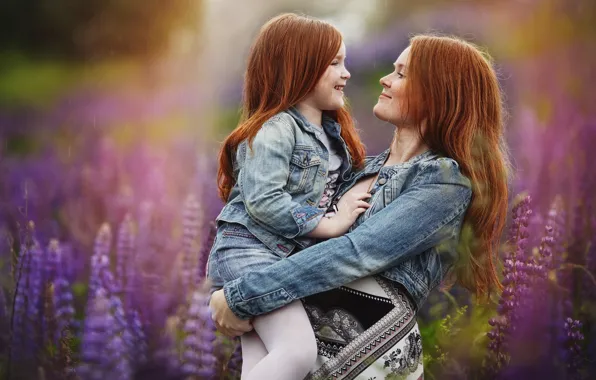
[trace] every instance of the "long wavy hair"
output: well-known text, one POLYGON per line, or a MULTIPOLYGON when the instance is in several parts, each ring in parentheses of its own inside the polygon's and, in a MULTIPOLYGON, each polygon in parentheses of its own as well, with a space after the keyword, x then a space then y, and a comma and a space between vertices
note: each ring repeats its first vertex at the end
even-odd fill
MULTIPOLYGON (((250 50, 245 76, 241 119, 239 124, 225 140, 219 154, 218 183, 218 194, 225 203, 235 182, 232 162, 238 145, 247 138, 250 146, 255 136, 265 122, 274 115, 299 103, 312 92, 341 47, 342 37, 339 31, 329 23, 309 17, 287 13, 275 17, 267 22, 261 29, 250 50)), ((363 166, 365 152, 364 147, 355 128, 353 120, 346 106, 329 113, 341 126, 341 136, 346 143, 354 166, 358 168, 363 166)))
POLYGON ((406 97, 413 119, 419 126, 426 125, 423 132, 420 127, 421 137, 430 148, 457 161, 462 172, 472 182, 472 198, 464 219, 464 223, 460 237, 459 258, 454 272, 458 283, 474 293, 480 298, 489 297, 491 292, 502 290, 497 269, 500 238, 505 224, 508 207, 508 181, 510 170, 510 160, 504 138, 504 117, 502 95, 491 57, 473 44, 455 37, 416 35, 409 40, 411 47, 407 72, 406 97))

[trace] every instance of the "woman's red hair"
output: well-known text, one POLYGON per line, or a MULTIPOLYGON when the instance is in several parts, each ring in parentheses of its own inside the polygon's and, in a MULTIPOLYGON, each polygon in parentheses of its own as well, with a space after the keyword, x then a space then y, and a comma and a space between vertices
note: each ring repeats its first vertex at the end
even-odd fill
POLYGON ((426 125, 422 138, 430 148, 457 161, 462 172, 472 182, 472 199, 466 214, 462 231, 459 262, 456 268, 457 281, 481 298, 490 295, 491 291, 503 289, 496 270, 499 242, 505 223, 508 206, 508 179, 510 166, 504 136, 502 99, 497 76, 489 56, 472 44, 457 38, 440 36, 418 35, 411 39, 407 76, 406 89, 414 120, 419 125, 426 125))
MULTIPOLYGON (((297 104, 313 91, 317 83, 333 60, 341 46, 342 37, 339 31, 327 22, 294 14, 282 14, 268 21, 261 29, 249 53, 247 69, 245 74, 242 117, 238 126, 225 140, 219 154, 218 183, 219 198, 226 202, 235 183, 232 162, 237 146, 246 139, 251 142, 264 123, 274 115, 297 104)), ((341 126, 341 135, 347 145, 354 167, 363 166, 365 151, 347 107, 329 113, 341 126)))

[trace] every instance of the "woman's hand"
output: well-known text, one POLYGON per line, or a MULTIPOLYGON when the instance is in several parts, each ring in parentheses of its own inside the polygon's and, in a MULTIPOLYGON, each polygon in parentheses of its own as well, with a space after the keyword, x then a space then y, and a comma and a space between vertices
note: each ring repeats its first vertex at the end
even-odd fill
POLYGON ((211 297, 209 305, 216 328, 223 334, 229 337, 234 337, 242 335, 247 332, 251 331, 253 328, 251 322, 248 320, 243 320, 239 318, 232 312, 227 303, 223 290, 214 291, 211 297))

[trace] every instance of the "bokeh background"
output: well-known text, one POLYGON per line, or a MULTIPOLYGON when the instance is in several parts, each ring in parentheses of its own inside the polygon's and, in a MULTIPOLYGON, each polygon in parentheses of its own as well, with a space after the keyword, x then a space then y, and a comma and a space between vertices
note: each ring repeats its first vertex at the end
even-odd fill
POLYGON ((596 117, 595 72, 596 3, 588 0, 417 1, 385 0, 168 0, 89 0, 3 0, 0 9, 0 379, 29 379, 236 378, 241 357, 233 342, 215 334, 209 320, 202 280, 213 229, 212 221, 222 206, 215 193, 216 156, 219 144, 238 122, 244 68, 248 47, 262 23, 280 12, 293 11, 329 20, 344 33, 351 75, 346 92, 369 154, 376 154, 388 147, 393 128, 375 119, 371 112, 380 91, 379 78, 392 70, 392 64, 415 32, 455 34, 481 46, 493 56, 507 105, 507 135, 514 167, 509 225, 502 248, 505 291, 492 304, 479 306, 466 292, 456 288, 436 290, 419 314, 423 332, 426 378, 590 378, 596 374, 596 264, 595 169, 596 117))

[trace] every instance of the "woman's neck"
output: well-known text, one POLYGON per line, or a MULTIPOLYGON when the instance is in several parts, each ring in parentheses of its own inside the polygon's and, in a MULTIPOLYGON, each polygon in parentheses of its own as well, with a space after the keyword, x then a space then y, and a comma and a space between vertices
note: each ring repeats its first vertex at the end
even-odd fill
POLYGON ((393 165, 405 162, 418 155, 428 150, 429 148, 422 140, 416 127, 397 127, 390 148, 390 153, 386 163, 386 165, 393 165))
POLYGON ((303 102, 296 104, 296 107, 298 110, 310 123, 320 127, 322 126, 322 111, 319 109, 303 102))

